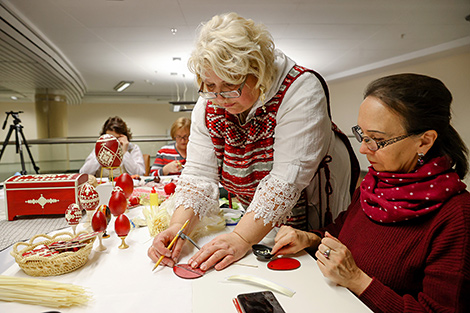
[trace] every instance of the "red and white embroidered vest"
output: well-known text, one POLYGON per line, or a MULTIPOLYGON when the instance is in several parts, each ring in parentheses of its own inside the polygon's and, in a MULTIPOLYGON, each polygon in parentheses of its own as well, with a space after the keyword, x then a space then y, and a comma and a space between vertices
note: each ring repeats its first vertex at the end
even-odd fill
MULTIPOLYGON (((243 205, 247 207, 253 199, 258 184, 271 170, 273 166, 274 142, 274 131, 276 127, 276 115, 286 92, 295 79, 309 70, 299 66, 294 66, 287 75, 275 96, 268 101, 264 106, 258 108, 253 117, 245 125, 240 125, 238 117, 229 113, 225 109, 218 107, 209 100, 206 107, 206 124, 215 149, 218 165, 221 183, 228 192, 235 194, 243 205)), ((300 228, 306 228, 306 204, 305 197, 301 197, 298 204, 294 210, 288 224, 300 228)))

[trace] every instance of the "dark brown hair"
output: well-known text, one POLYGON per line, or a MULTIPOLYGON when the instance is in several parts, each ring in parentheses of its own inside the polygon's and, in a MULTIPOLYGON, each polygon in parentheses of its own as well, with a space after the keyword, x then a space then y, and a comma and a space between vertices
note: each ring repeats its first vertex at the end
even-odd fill
POLYGON ((378 99, 390 109, 401 116, 403 121, 404 127, 408 134, 417 135, 421 134, 428 130, 435 130, 438 136, 433 146, 428 152, 426 156, 427 159, 438 156, 448 155, 451 158, 456 171, 462 180, 468 172, 468 149, 458 133, 451 125, 451 110, 452 94, 440 80, 428 76, 416 74, 407 73, 388 76, 378 79, 370 83, 365 90, 364 97, 372 96, 378 99))
POLYGON ((130 141, 132 137, 132 134, 126 123, 120 118, 120 117, 117 116, 113 117, 109 117, 104 124, 101 131, 100 135, 106 134, 107 131, 113 131, 119 134, 125 135, 128 139, 130 141))

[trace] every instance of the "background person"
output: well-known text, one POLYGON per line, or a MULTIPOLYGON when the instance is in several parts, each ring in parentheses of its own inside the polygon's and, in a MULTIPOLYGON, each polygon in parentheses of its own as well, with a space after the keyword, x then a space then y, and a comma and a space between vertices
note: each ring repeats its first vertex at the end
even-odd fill
POLYGON ((179 240, 171 253, 166 247, 186 220, 191 221, 187 229, 188 234, 201 217, 219 211, 219 182, 247 208, 247 213, 243 216, 233 232, 219 236, 205 246, 190 259, 191 265, 206 270, 214 265, 218 271, 244 256, 254 243, 259 242, 276 224, 287 223, 306 230, 309 223, 316 225, 345 209, 350 200, 349 188, 352 179, 356 185, 357 177, 351 178, 350 156, 345 144, 333 128, 322 83, 314 72, 298 66, 279 50, 275 50, 271 35, 263 25, 231 13, 214 17, 202 27, 196 46, 189 60, 190 70, 196 74, 200 90, 200 96, 192 114, 191 140, 188 145, 188 157, 174 196, 177 209, 173 215, 169 228, 157 236, 147 254, 155 261, 162 255, 166 255, 162 263, 171 267, 178 258, 183 242, 179 240))
POLYGON ((323 274, 334 282, 351 290, 374 312, 470 312, 470 300, 468 296, 470 280, 470 196, 462 180, 468 172, 467 148, 454 128, 450 125, 452 95, 442 82, 434 78, 415 74, 398 74, 378 79, 367 87, 364 100, 359 110, 358 125, 352 129, 361 144, 360 152, 366 155, 371 165, 368 173, 357 190, 347 211, 340 214, 334 223, 315 233, 302 232, 289 227, 282 227, 275 238, 276 243, 272 252, 278 254, 291 254, 307 247, 317 248, 318 265, 323 274))
POLYGON ((151 176, 180 175, 183 167, 186 161, 187 147, 189 140, 191 121, 189 118, 184 117, 180 117, 171 125, 170 135, 175 142, 164 146, 157 152, 155 160, 151 168, 151 176))
MULTIPOLYGON (((131 143, 132 134, 130 128, 128 128, 126 123, 119 117, 115 116, 107 119, 104 124, 100 133, 100 135, 109 134, 114 136, 118 139, 122 146, 124 153, 120 168, 114 169, 113 172, 113 176, 118 177, 121 173, 127 173, 131 175, 143 175, 145 172, 145 167, 142 153, 138 145, 131 143)), ((93 150, 86 159, 84 164, 80 169, 80 173, 84 173, 98 177, 101 175, 101 166, 96 157, 94 149, 93 150)), ((103 177, 109 177, 109 170, 103 168, 103 177)))

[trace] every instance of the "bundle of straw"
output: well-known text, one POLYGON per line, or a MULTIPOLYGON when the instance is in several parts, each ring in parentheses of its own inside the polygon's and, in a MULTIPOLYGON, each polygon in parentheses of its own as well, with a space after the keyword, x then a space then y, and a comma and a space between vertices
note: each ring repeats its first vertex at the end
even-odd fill
POLYGON ((71 284, 60 283, 52 281, 30 278, 13 277, 0 275, 0 301, 17 302, 57 308, 62 307, 69 307, 77 305, 85 305, 91 298, 91 296, 83 287, 71 284))

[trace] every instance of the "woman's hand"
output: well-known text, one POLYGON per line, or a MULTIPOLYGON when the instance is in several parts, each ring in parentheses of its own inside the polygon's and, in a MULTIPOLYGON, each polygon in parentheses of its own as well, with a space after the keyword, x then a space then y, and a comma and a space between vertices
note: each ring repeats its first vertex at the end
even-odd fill
POLYGON ((175 223, 168 228, 157 235, 154 239, 151 245, 148 250, 148 256, 155 262, 157 262, 161 255, 165 256, 160 264, 172 267, 174 266, 178 259, 183 246, 184 242, 183 240, 177 240, 173 246, 171 251, 166 248, 170 243, 176 235, 180 229, 182 225, 177 223, 175 223))
POLYGON ((326 232, 325 236, 322 240, 315 255, 317 258, 317 263, 323 275, 337 284, 347 288, 359 296, 367 287, 371 283, 372 279, 357 266, 349 249, 336 238, 326 232))
POLYGON ((203 270, 207 270, 214 266, 215 270, 221 270, 245 256, 246 252, 251 249, 251 245, 236 233, 232 232, 233 233, 223 234, 218 236, 201 248, 187 263, 194 268, 198 267, 203 270))
POLYGON ((293 228, 289 226, 282 226, 279 230, 275 238, 275 244, 272 249, 271 253, 275 255, 281 255, 294 254, 306 248, 318 245, 320 241, 320 239, 316 234, 310 233, 293 228))
POLYGON ((183 167, 182 168, 182 164, 179 161, 175 160, 165 165, 162 169, 163 174, 166 175, 170 174, 171 173, 177 173, 181 171, 183 167))
POLYGON ((128 151, 129 144, 129 140, 128 140, 127 136, 122 134, 123 135, 121 135, 117 138, 120 143, 121 143, 124 153, 128 151))

